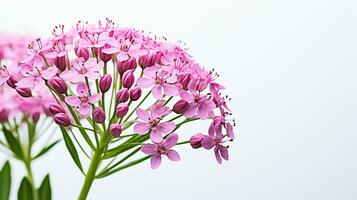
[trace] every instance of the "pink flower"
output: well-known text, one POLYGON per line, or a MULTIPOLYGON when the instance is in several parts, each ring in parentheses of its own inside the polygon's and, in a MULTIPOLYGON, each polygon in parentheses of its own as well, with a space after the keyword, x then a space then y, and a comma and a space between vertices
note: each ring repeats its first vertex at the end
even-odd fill
POLYGON ((58 73, 58 69, 54 67, 52 67, 46 68, 28 65, 29 64, 21 64, 20 67, 21 73, 24 77, 14 85, 18 86, 16 87, 23 88, 33 88, 33 90, 38 92, 39 91, 43 90, 46 86, 45 85, 45 80, 48 80, 58 73))
POLYGON ((19 68, 17 66, 13 65, 11 65, 8 67, 4 65, 5 66, 0 67, 0 86, 2 86, 11 76, 12 75, 19 72, 19 68))
POLYGON ((92 108, 90 104, 94 104, 98 102, 100 100, 101 96, 100 94, 93 94, 91 97, 87 86, 84 82, 80 82, 77 87, 77 90, 78 96, 70 96, 65 98, 65 102, 70 105, 74 107, 78 107, 80 116, 84 118, 89 116, 91 112, 92 108))
POLYGON ((146 154, 151 155, 151 168, 154 169, 158 168, 160 166, 162 158, 162 155, 166 155, 171 161, 177 161, 181 160, 179 155, 176 151, 171 149, 171 148, 177 144, 178 139, 178 135, 174 133, 171 133, 164 142, 159 143, 155 144, 144 144, 141 149, 142 152, 146 154))
POLYGON ((150 137, 153 142, 158 143, 162 142, 163 140, 163 135, 165 135, 171 133, 176 127, 175 123, 171 122, 164 122, 160 123, 161 119, 165 116, 169 114, 171 111, 169 108, 159 103, 160 104, 155 104, 151 107, 151 111, 150 114, 146 111, 140 108, 136 109, 136 113, 140 120, 135 124, 134 129, 135 132, 141 134, 145 134, 149 132, 150 130, 150 137))
POLYGON ((99 78, 100 76, 99 71, 102 70, 104 64, 101 60, 98 64, 95 58, 91 58, 86 61, 82 58, 77 58, 74 62, 70 70, 67 70, 61 73, 60 77, 65 80, 75 83, 81 82, 85 80, 85 76, 86 77, 91 80, 95 80, 99 78))
POLYGON ((192 80, 188 86, 189 90, 189 91, 182 90, 180 93, 181 98, 189 103, 187 111, 185 112, 185 116, 186 118, 190 118, 196 115, 197 115, 202 119, 206 119, 210 116, 209 115, 216 107, 215 103, 205 95, 202 95, 200 91, 198 88, 199 85, 197 81, 193 80, 192 80))
POLYGON ((227 142, 222 140, 224 137, 220 134, 215 134, 211 136, 204 136, 202 141, 201 143, 203 148, 207 149, 208 150, 212 149, 215 146, 214 151, 217 162, 220 164, 222 163, 222 158, 228 161, 229 157, 228 150, 228 146, 223 146, 224 142, 227 142))
POLYGON ((42 67, 43 65, 43 54, 51 48, 51 46, 49 45, 47 40, 43 42, 42 42, 40 38, 35 39, 37 40, 31 42, 28 46, 28 52, 29 56, 21 63, 34 64, 35 66, 42 67))
POLYGON ((120 41, 114 39, 114 38, 107 42, 113 47, 109 48, 103 49, 103 52, 107 54, 119 53, 117 55, 117 60, 120 61, 124 61, 131 57, 136 58, 136 59, 140 57, 139 56, 145 55, 147 52, 146 50, 142 50, 141 48, 141 44, 139 40, 134 40, 132 41, 128 39, 121 39, 120 41))
POLYGON ((179 93, 178 87, 175 84, 177 80, 177 77, 169 72, 160 69, 159 65, 154 65, 156 66, 145 68, 144 71, 144 75, 147 77, 140 77, 137 82, 140 88, 147 88, 152 87, 152 92, 155 98, 161 100, 164 94, 168 96, 177 96, 179 93))
POLYGON ((94 31, 93 32, 85 31, 82 36, 84 36, 83 37, 79 39, 79 46, 85 48, 100 48, 104 46, 106 44, 109 37, 109 33, 107 32, 103 32, 101 33, 94 31))

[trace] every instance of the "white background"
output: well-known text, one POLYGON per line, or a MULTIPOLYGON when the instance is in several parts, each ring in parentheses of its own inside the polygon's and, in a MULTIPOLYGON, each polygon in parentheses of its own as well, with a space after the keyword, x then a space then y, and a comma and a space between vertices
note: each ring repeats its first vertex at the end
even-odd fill
MULTIPOLYGON (((357 1, 331 0, 248 0, 190 1, 186 0, 174 1, 87 1, 64 0, 58 1, 30 1, 0 0, 0 31, 18 31, 48 35, 54 25, 61 23, 70 26, 80 19, 95 23, 106 16, 124 25, 129 25, 166 36, 172 41, 181 40, 187 43, 196 59, 207 67, 214 67, 221 72, 221 80, 228 88, 228 92, 233 99, 231 105, 238 120, 238 139, 230 146, 230 161, 220 165, 215 162, 212 151, 192 151, 184 146, 180 151, 183 160, 178 163, 172 163, 166 160, 158 170, 150 170, 148 162, 95 183, 89 196, 89 200, 114 199, 162 199, 179 200, 183 199, 270 200, 303 199, 308 200, 325 199, 336 199, 353 200, 357 199, 357 63, 357 1)), ((81 175, 72 162, 63 143, 45 157, 34 164, 36 179, 42 178, 47 171, 51 172, 55 200, 71 200, 76 198, 82 183, 81 175)), ((21 165, 15 165, 14 178, 24 175, 21 165)), ((198 129, 198 126, 184 129, 188 131, 198 129)), ((0 163, 7 158, 0 154, 0 163)))

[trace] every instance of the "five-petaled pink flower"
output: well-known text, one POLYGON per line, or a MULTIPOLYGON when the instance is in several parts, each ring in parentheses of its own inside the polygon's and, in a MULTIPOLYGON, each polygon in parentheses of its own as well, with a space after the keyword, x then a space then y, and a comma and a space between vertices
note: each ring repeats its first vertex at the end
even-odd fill
POLYGON ((211 131, 209 136, 205 135, 203 138, 202 143, 202 147, 208 150, 212 149, 215 146, 214 151, 217 162, 220 164, 222 163, 222 158, 228 161, 229 157, 228 150, 228 146, 223 146, 223 144, 230 140, 224 141, 223 142, 224 137, 222 134, 216 131, 212 132, 211 131))
POLYGON ((150 130, 150 137, 153 142, 158 143, 162 142, 163 140, 163 135, 165 135, 171 133, 176 127, 175 123, 173 122, 160 122, 162 118, 163 117, 169 114, 171 111, 168 107, 164 106, 160 103, 156 104, 155 104, 151 107, 151 111, 150 114, 146 111, 140 108, 137 109, 136 112, 137 115, 142 121, 139 120, 135 125, 133 130, 137 133, 141 134, 145 134, 149 132, 150 130))
POLYGON ((67 70, 61 73, 60 77, 65 80, 75 83, 81 82, 85 80, 85 76, 86 77, 91 80, 95 80, 99 78, 100 76, 99 71, 103 69, 104 64, 101 60, 98 64, 96 59, 95 58, 91 58, 86 61, 82 58, 77 58, 74 62, 70 70, 67 70))
POLYGON ((130 41, 129 39, 120 39, 120 41, 111 39, 112 40, 108 40, 108 43, 113 47, 103 49, 103 52, 107 54, 110 54, 117 53, 117 55, 116 57, 118 61, 124 61, 128 59, 129 57, 138 58, 142 55, 144 55, 148 52, 146 50, 142 50, 141 47, 141 42, 139 42, 139 40, 130 41))
POLYGON ((160 67, 157 65, 150 67, 144 69, 144 75, 147 77, 140 77, 137 82, 140 88, 147 88, 152 87, 152 92, 155 98, 159 99, 160 101, 163 97, 163 93, 164 94, 168 96, 177 96, 179 93, 178 87, 174 84, 177 82, 177 77, 171 73, 164 70, 160 70, 160 67))
POLYGON ((171 148, 177 144, 178 139, 178 135, 174 133, 173 133, 168 136, 166 140, 160 143, 148 144, 144 144, 141 149, 142 152, 146 154, 151 155, 151 168, 154 169, 158 168, 160 166, 162 158, 162 155, 166 155, 171 161, 177 161, 181 160, 179 155, 176 151, 171 149, 171 148))
POLYGON ((188 86, 189 90, 190 91, 181 90, 180 94, 181 98, 189 102, 188 110, 184 113, 186 118, 190 118, 196 115, 196 114, 202 119, 207 119, 212 111, 216 108, 216 106, 214 102, 205 95, 202 95, 200 90, 199 89, 199 82, 195 80, 191 80, 191 81, 188 86))
POLYGON ((91 97, 87 86, 84 82, 80 82, 77 87, 77 90, 78 96, 69 96, 65 98, 65 102, 70 105, 75 107, 79 108, 79 112, 80 116, 84 118, 89 116, 91 113, 92 108, 90 104, 94 104, 98 102, 100 100, 101 96, 100 94, 93 94, 91 97))
POLYGON ((24 64, 20 65, 20 71, 24 78, 20 80, 20 81, 16 83, 16 86, 20 88, 33 88, 33 90, 37 92, 42 90, 46 87, 45 82, 45 80, 47 80, 51 78, 57 74, 58 70, 58 69, 54 67, 42 68, 44 67, 32 66, 27 64, 24 64))

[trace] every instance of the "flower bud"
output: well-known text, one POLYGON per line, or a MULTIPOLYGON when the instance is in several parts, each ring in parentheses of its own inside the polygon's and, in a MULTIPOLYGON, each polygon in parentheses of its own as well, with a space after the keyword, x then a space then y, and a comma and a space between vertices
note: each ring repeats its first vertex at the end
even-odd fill
POLYGON ((153 66, 156 62, 155 58, 155 54, 146 54, 148 55, 140 56, 138 60, 140 66, 144 69, 144 68, 153 66))
POLYGON ((129 70, 125 72, 124 72, 122 77, 123 85, 125 88, 129 88, 134 84, 135 78, 133 70, 129 70))
POLYGON ((106 117, 105 113, 101 107, 98 107, 94 109, 92 113, 92 115, 94 122, 99 123, 103 123, 105 121, 106 117))
POLYGON ((9 114, 9 110, 7 109, 4 109, 0 110, 0 123, 2 123, 8 121, 9 114))
POLYGON ((58 77, 53 77, 51 78, 50 78, 48 82, 51 87, 57 92, 60 94, 65 94, 67 91, 67 86, 64 80, 58 77))
POLYGON ((122 88, 124 89, 119 90, 116 97, 117 97, 117 102, 119 103, 128 101, 129 97, 129 93, 127 88, 122 88))
POLYGON ((54 115, 54 119, 55 123, 63 127, 66 127, 70 125, 70 120, 68 116, 64 113, 56 113, 58 114, 54 115))
POLYGON ((120 124, 114 124, 110 125, 110 132, 113 137, 117 137, 120 136, 121 132, 122 132, 122 128, 120 124))
POLYGON ((32 96, 32 94, 30 88, 16 88, 17 93, 23 97, 27 98, 32 96))
POLYGON ((18 82, 18 78, 17 78, 14 76, 12 74, 6 82, 10 87, 16 89, 16 83, 18 82))
POLYGON ((129 92, 130 94, 130 98, 132 101, 136 101, 137 100, 141 97, 142 93, 142 91, 140 87, 136 86, 136 87, 131 88, 129 92))
POLYGON ((107 75, 102 76, 99 83, 99 87, 102 93, 103 93, 107 92, 110 88, 112 83, 112 78, 110 74, 105 74, 107 75))
POLYGON ((161 62, 161 57, 162 59, 163 53, 161 52, 157 52, 155 55, 155 63, 159 64, 163 64, 161 62))
POLYGON ((192 75, 190 73, 186 73, 186 74, 179 75, 178 78, 178 82, 182 85, 183 89, 187 90, 188 86, 188 85, 190 82, 192 78, 192 75))
POLYGON ((111 54, 107 54, 101 51, 100 52, 100 57, 103 62, 106 63, 112 59, 112 55, 111 54))
POLYGON ((188 102, 182 99, 178 101, 177 101, 173 107, 173 111, 178 114, 182 114, 187 111, 188 107, 188 102))
POLYGON ((198 133, 194 135, 190 138, 190 143, 192 147, 192 148, 197 149, 203 146, 202 145, 201 143, 203 139, 204 135, 200 133, 198 133))
POLYGON ((55 115, 59 113, 65 113, 64 109, 59 104, 55 104, 53 103, 49 105, 49 110, 52 115, 55 115))
POLYGON ((132 70, 136 68, 137 64, 137 62, 135 58, 130 58, 124 61, 117 61, 117 65, 118 71, 121 75, 122 74, 126 71, 128 70, 132 70))
POLYGON ((122 118, 127 114, 129 109, 128 105, 124 103, 120 103, 117 107, 116 110, 116 114, 118 118, 122 118))
POLYGON ((89 58, 89 50, 86 48, 76 48, 75 51, 76 54, 79 59, 81 57, 85 59, 83 60, 88 60, 89 58))
POLYGON ((40 112, 36 112, 34 113, 33 113, 31 117, 32 117, 32 121, 35 123, 37 123, 39 121, 41 113, 40 115, 40 112))
POLYGON ((63 71, 66 69, 67 62, 66 60, 66 56, 60 56, 62 57, 57 57, 54 62, 56 67, 60 70, 63 71))

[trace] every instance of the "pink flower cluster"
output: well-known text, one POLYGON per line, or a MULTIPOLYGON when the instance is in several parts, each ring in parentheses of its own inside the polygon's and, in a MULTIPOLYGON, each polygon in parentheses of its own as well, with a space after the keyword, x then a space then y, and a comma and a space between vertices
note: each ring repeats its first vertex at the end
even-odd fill
POLYGON ((33 121, 37 122, 42 113, 49 114, 48 107, 51 102, 53 102, 53 97, 44 90, 36 96, 32 96, 31 90, 28 88, 19 88, 15 85, 17 81, 23 78, 21 74, 21 70, 18 66, 21 60, 25 59, 27 48, 26 43, 30 42, 30 37, 21 35, 0 33, 0 124, 18 116, 19 115, 32 117, 33 121))
MULTIPOLYGON (((152 142, 142 145, 141 151, 151 156, 152 168, 157 168, 160 164, 162 155, 166 156, 171 160, 176 161, 180 160, 179 154, 172 149, 178 142, 177 129, 184 123, 199 120, 210 120, 211 124, 206 134, 194 134, 188 142, 194 148, 213 149, 217 160, 220 164, 223 159, 228 160, 228 147, 227 142, 234 140, 233 127, 235 123, 231 116, 231 112, 227 105, 228 97, 221 94, 225 88, 215 80, 219 77, 213 70, 207 71, 194 60, 180 43, 170 43, 165 38, 150 35, 138 30, 116 26, 112 21, 108 20, 105 24, 93 25, 85 23, 79 23, 69 31, 65 31, 62 25, 56 27, 53 31, 53 36, 48 39, 37 39, 28 46, 28 55, 16 70, 8 70, 6 75, 1 76, 0 81, 5 82, 11 79, 11 83, 18 90, 26 90, 30 88, 30 92, 36 96, 46 90, 47 94, 54 94, 58 103, 50 105, 56 123, 63 127, 74 125, 72 119, 77 117, 67 110, 72 109, 77 112, 80 118, 85 118, 100 124, 107 123, 113 138, 123 135, 124 126, 130 122, 134 122, 134 132, 140 135, 149 135, 152 142), (177 116, 173 119, 168 121, 167 116, 177 116), (174 120, 184 119, 183 123, 179 123, 174 120), (132 107, 136 101, 137 107, 132 107), (114 101, 108 101, 114 97, 114 101)), ((189 131, 181 131, 183 135, 187 135, 189 131)))

